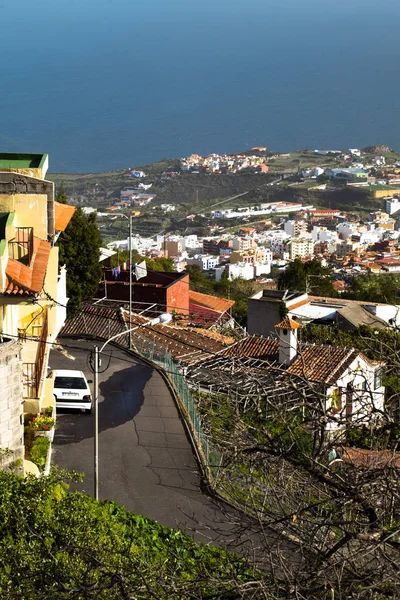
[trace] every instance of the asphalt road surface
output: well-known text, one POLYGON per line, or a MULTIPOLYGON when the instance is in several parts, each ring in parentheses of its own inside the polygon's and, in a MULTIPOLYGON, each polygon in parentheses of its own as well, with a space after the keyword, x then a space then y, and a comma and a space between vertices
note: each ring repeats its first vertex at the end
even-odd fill
MULTIPOLYGON (((249 548, 258 544, 246 528, 238 535, 237 524, 244 522, 240 515, 227 516, 224 505, 217 503, 203 493, 199 469, 191 446, 171 393, 159 372, 125 351, 108 346, 103 353, 99 386, 99 499, 114 500, 131 511, 151 518, 168 527, 178 527, 199 541, 212 541, 224 546, 243 551, 242 543, 249 548)), ((84 473, 84 481, 70 487, 93 495, 94 451, 94 416, 75 411, 58 409, 57 414, 57 427, 54 440, 52 462, 57 466, 84 473)), ((87 362, 94 345, 90 342, 65 338, 63 344, 71 358, 57 351, 51 351, 49 364, 52 369, 81 369, 88 379, 94 379, 87 362)))

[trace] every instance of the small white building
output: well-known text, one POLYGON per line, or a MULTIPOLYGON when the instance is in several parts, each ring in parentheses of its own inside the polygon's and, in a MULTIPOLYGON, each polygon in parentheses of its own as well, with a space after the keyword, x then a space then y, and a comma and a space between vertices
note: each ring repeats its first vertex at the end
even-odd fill
POLYGON ((400 210, 400 199, 397 197, 390 197, 390 196, 384 198, 385 208, 385 212, 390 215, 394 214, 395 213, 400 210))
POLYGON ((332 242, 337 243, 339 240, 338 235, 336 231, 329 230, 325 227, 313 226, 313 229, 311 233, 313 242, 332 242))
POLYGON ((189 235, 184 237, 184 245, 186 250, 195 250, 201 248, 202 245, 199 240, 197 235, 193 234, 189 235))
POLYGON ((357 232, 358 228, 358 223, 342 222, 344 223, 339 223, 336 227, 337 232, 341 239, 345 240, 352 235, 357 232))
POLYGON ((361 352, 351 348, 342 348, 324 345, 299 343, 297 334, 301 325, 290 317, 286 317, 274 327, 279 339, 256 337, 243 339, 220 354, 224 355, 246 357, 256 357, 275 366, 279 365, 284 369, 280 387, 284 384, 286 374, 289 389, 293 388, 297 377, 310 382, 310 386, 317 385, 318 393, 316 397, 325 398, 325 402, 320 407, 325 418, 326 430, 331 433, 340 432, 349 424, 356 426, 370 425, 372 419, 379 419, 379 415, 384 411, 384 398, 385 390, 382 379, 384 363, 367 359, 361 352))
POLYGON ((204 255, 198 254, 193 257, 186 259, 187 265, 195 265, 199 266, 202 271, 207 271, 216 267, 219 263, 219 256, 209 255, 204 255))

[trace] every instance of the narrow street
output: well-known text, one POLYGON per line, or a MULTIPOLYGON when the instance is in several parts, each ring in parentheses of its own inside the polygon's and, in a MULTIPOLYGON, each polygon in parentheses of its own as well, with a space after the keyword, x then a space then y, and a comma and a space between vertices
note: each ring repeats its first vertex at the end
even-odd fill
MULTIPOLYGON (((241 514, 213 500, 203 493, 199 469, 190 443, 169 389, 159 372, 125 351, 108 346, 102 356, 101 373, 99 377, 99 498, 116 501, 131 511, 151 518, 168 527, 177 527, 198 541, 212 542, 243 554, 249 552, 261 564, 264 555, 258 534, 252 534, 241 514)), ((71 490, 78 490, 93 496, 94 466, 94 420, 92 415, 66 409, 57 411, 57 426, 53 447, 53 464, 59 467, 84 473, 84 481, 71 485, 71 490)), ((70 357, 53 350, 50 356, 50 369, 81 369, 89 380, 94 378, 89 368, 89 356, 94 347, 91 341, 64 338, 63 343, 70 357)), ((293 556, 296 551, 293 545, 272 532, 264 532, 263 543, 268 539, 271 549, 293 556)))

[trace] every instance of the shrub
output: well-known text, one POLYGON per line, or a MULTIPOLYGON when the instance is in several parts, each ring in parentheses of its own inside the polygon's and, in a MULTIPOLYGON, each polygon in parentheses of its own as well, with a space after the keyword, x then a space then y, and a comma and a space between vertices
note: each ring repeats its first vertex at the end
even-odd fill
POLYGON ((38 466, 39 470, 44 471, 46 460, 50 445, 50 440, 46 437, 36 437, 32 444, 31 451, 31 461, 38 466))

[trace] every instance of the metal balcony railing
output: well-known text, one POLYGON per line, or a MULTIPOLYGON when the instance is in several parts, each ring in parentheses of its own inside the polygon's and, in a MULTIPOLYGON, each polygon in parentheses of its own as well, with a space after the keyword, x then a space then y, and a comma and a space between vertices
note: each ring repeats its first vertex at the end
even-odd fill
POLYGON ((9 257, 22 263, 28 266, 31 264, 33 253, 33 227, 20 227, 15 229, 15 238, 8 242, 9 257))
POLYGON ((41 382, 45 376, 44 371, 46 351, 48 331, 47 312, 45 312, 41 329, 39 341, 33 341, 30 343, 37 343, 36 359, 34 363, 23 363, 23 397, 31 399, 38 398, 40 393, 40 388, 41 382))

